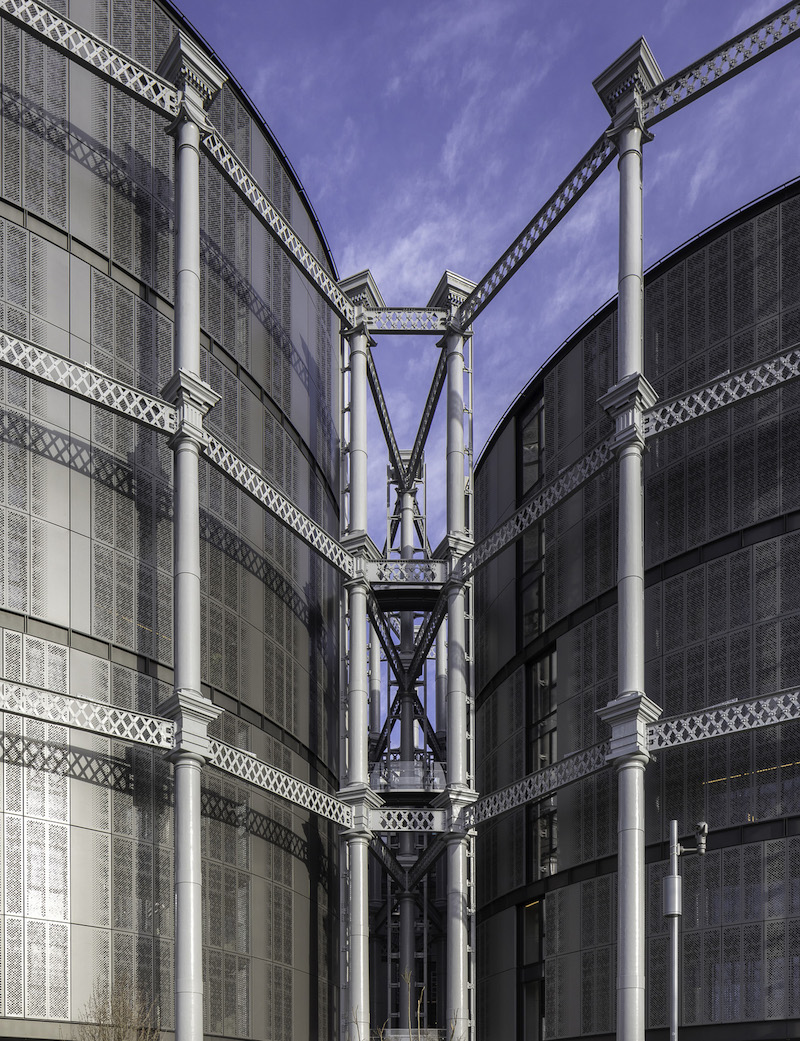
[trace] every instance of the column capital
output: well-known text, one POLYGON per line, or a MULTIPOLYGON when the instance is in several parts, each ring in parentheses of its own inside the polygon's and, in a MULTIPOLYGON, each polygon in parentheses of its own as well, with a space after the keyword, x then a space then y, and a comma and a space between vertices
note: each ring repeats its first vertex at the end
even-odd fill
POLYGON ((373 834, 370 825, 370 812, 380 808, 383 804, 381 797, 366 784, 356 783, 339 790, 336 797, 351 807, 353 826, 343 833, 343 837, 348 838, 362 837, 368 840, 373 834))
POLYGON ((178 29, 158 66, 157 73, 176 85, 181 94, 181 112, 178 118, 189 118, 201 125, 206 123, 206 111, 229 77, 201 49, 188 35, 178 29))
POLYGON ((599 398, 598 402, 615 422, 615 432, 613 440, 613 449, 618 450, 632 443, 644 444, 642 413, 654 405, 658 396, 649 381, 640 373, 631 373, 622 379, 599 398))
POLYGON ((371 335, 364 306, 357 304, 354 309, 354 315, 352 324, 342 330, 342 335, 348 342, 351 354, 366 353, 366 349, 376 346, 377 341, 371 335), (354 342, 356 337, 364 337, 364 343, 354 342))
POLYGON ((476 801, 478 796, 476 791, 462 784, 449 784, 445 790, 434 799, 433 805, 444 809, 446 813, 446 841, 454 841, 463 839, 472 829, 474 825, 470 822, 470 809, 476 801))
POLYGON ((662 709, 641 691, 626 692, 597 711, 598 717, 611 726, 610 750, 606 760, 610 763, 634 757, 644 757, 644 761, 649 760, 647 733, 647 725, 660 717, 662 709))
POLYGON ((175 748, 169 757, 174 758, 181 755, 192 754, 203 760, 208 757, 210 749, 208 727, 224 711, 196 691, 185 689, 176 689, 169 698, 160 707, 161 715, 176 722, 175 748))
POLYGON ((203 425, 204 416, 220 401, 220 396, 194 373, 182 368, 178 368, 161 391, 164 398, 175 405, 178 413, 178 429, 175 437, 189 436, 201 443, 206 437, 203 425))
POLYGON ((447 309, 450 313, 451 320, 449 324, 448 332, 454 332, 466 337, 466 332, 455 326, 454 321, 459 309, 467 298, 476 287, 476 283, 446 269, 426 306, 447 309))
POLYGON ((340 290, 349 298, 356 308, 382 310, 386 305, 370 269, 365 269, 357 273, 339 281, 338 285, 340 290))
POLYGON ((367 583, 364 566, 364 562, 368 560, 380 560, 381 556, 370 536, 363 530, 353 530, 342 536, 340 540, 341 545, 356 559, 356 571, 352 580, 348 581, 346 585, 357 583, 367 583))
POLYGON ((663 75, 645 39, 641 37, 593 81, 594 87, 612 118, 612 125, 609 136, 616 136, 619 132, 632 126, 637 126, 644 131, 644 126, 641 109, 641 97, 664 79, 663 75))

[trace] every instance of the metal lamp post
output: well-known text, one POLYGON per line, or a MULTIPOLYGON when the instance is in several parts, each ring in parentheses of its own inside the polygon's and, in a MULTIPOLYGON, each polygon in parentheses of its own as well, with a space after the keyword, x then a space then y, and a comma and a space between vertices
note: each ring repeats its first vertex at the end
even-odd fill
POLYGON ((669 839, 670 871, 663 881, 663 913, 669 924, 669 1035, 670 1041, 677 1041, 679 1016, 679 919, 682 914, 682 879, 679 872, 679 857, 683 854, 696 853, 701 856, 705 855, 708 830, 707 822, 698 822, 695 831, 698 846, 694 849, 683 847, 678 841, 678 820, 671 820, 669 839))

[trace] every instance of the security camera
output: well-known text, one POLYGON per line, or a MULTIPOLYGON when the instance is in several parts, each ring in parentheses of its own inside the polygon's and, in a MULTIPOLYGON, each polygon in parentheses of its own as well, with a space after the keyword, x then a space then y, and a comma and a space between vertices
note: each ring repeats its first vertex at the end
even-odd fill
POLYGON ((707 822, 703 821, 697 823, 695 830, 697 845, 697 853, 702 856, 706 853, 707 838, 709 830, 707 822))

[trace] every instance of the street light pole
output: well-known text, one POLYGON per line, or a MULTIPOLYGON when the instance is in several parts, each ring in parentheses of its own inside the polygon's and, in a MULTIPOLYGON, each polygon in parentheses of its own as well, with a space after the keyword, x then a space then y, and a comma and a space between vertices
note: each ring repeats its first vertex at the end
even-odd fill
POLYGON ((671 820, 669 838, 670 871, 663 881, 663 915, 668 919, 670 956, 669 961, 669 1041, 678 1041, 679 1003, 679 919, 682 914, 682 879, 679 872, 679 857, 683 854, 696 853, 701 856, 705 855, 708 830, 708 825, 704 822, 698 823, 695 830, 697 841, 697 849, 690 849, 682 846, 678 841, 678 820, 671 820))

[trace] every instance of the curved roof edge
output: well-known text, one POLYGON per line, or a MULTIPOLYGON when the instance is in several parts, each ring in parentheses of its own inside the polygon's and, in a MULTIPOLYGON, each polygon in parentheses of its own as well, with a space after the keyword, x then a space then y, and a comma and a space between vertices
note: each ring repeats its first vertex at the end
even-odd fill
MULTIPOLYGON (((774 203, 783 192, 787 195, 796 194, 790 190, 800 188, 800 175, 744 204, 688 239, 647 268, 644 274, 646 282, 660 274, 693 250, 700 247, 704 239, 710 239, 726 225, 733 227, 774 203)), ((586 319, 552 352, 514 398, 496 424, 478 456, 475 466, 476 474, 485 457, 491 450, 508 422, 537 385, 575 342, 590 332, 593 326, 600 323, 616 307, 618 296, 614 295, 602 304, 586 319)))
POLYGON ((235 76, 209 43, 177 6, 170 0, 151 0, 164 8, 174 20, 178 22, 190 32, 205 50, 225 72, 231 83, 246 105, 255 121, 264 129, 268 139, 281 159, 290 176, 299 197, 306 207, 318 233, 334 278, 338 283, 339 273, 328 241, 315 210, 290 159, 278 141, 275 135, 255 104, 235 76))

